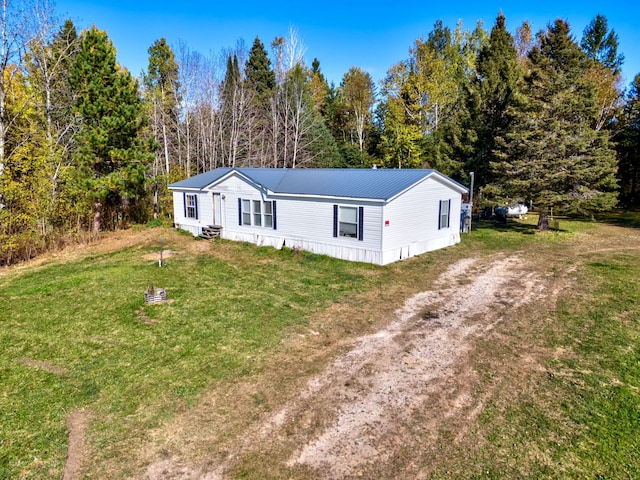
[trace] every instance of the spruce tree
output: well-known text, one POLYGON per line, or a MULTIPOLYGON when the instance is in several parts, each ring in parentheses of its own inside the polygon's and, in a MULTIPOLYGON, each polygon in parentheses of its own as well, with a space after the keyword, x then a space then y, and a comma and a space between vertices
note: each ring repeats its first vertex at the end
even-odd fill
POLYGON ((329 85, 320 69, 320 61, 315 57, 312 63, 310 86, 313 101, 313 105, 316 110, 324 114, 325 107, 327 104, 329 93, 329 85))
POLYGON ((71 20, 67 20, 47 43, 44 38, 31 43, 29 51, 25 59, 29 82, 33 90, 33 99, 39 127, 43 132, 43 138, 36 141, 47 160, 43 165, 49 190, 48 195, 40 200, 42 232, 49 235, 53 228, 68 227, 74 220, 70 220, 68 199, 64 192, 67 180, 66 175, 75 143, 73 136, 77 128, 77 121, 73 112, 74 92, 70 83, 70 70, 78 51, 79 41, 75 26, 71 20))
POLYGON ((627 97, 621 120, 621 128, 615 138, 619 157, 619 164, 618 177, 620 184, 620 194, 622 203, 626 206, 637 208, 640 204, 640 74, 636 74, 627 97))
POLYGON ((497 138, 496 160, 492 165, 497 183, 486 192, 500 195, 507 200, 531 201, 540 211, 539 230, 548 229, 548 213, 554 208, 566 214, 575 213, 589 216, 612 208, 616 202, 616 158, 607 132, 595 130, 591 125, 597 109, 593 85, 585 76, 589 63, 585 55, 571 37, 568 24, 560 19, 553 24, 538 34, 538 45, 533 48, 529 56, 531 72, 526 78, 526 95, 518 97, 518 102, 508 110, 510 128, 497 138))
POLYGON ((469 164, 469 168, 475 172, 477 185, 484 185, 492 182, 490 163, 494 161, 495 140, 508 126, 508 119, 505 113, 507 108, 512 105, 522 79, 522 75, 513 36, 506 30, 506 19, 500 12, 492 29, 488 43, 482 49, 478 57, 477 66, 477 76, 472 87, 475 94, 471 97, 475 136, 473 157, 469 164))
POLYGON ((247 82, 255 91, 263 101, 271 93, 275 86, 276 80, 275 73, 271 68, 271 63, 266 50, 263 44, 257 36, 249 53, 249 57, 245 65, 245 73, 247 82))
POLYGON ((615 31, 608 29, 608 22, 605 16, 598 14, 587 26, 583 33, 583 37, 580 44, 583 50, 590 59, 600 63, 607 68, 611 70, 616 74, 620 73, 621 66, 624 61, 624 56, 618 53, 618 36, 615 31))

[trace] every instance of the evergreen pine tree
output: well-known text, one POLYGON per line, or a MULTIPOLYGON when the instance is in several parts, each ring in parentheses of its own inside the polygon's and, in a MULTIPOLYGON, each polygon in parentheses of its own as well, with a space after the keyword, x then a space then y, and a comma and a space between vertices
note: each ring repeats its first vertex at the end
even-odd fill
POLYGON ((526 78, 526 96, 518 98, 517 104, 507 109, 511 127, 497 138, 496 161, 492 165, 496 179, 495 188, 486 189, 488 193, 498 194, 509 200, 530 200, 540 211, 539 230, 548 229, 548 213, 552 208, 561 209, 563 213, 574 213, 589 215, 612 208, 616 202, 616 160, 607 132, 595 130, 591 125, 596 109, 593 84, 586 78, 588 63, 585 55, 571 37, 568 24, 560 19, 538 34, 538 45, 533 48, 529 56, 531 71, 526 78))
POLYGON ((640 74, 636 74, 627 97, 621 120, 622 127, 615 138, 619 157, 619 165, 618 176, 620 187, 621 202, 628 207, 640 207, 640 74))
POLYGON ((263 44, 257 36, 249 53, 249 57, 245 65, 245 74, 248 85, 253 88, 261 100, 265 100, 271 93, 275 86, 276 80, 275 73, 271 68, 271 63, 266 50, 263 44))
POLYGON ((122 221, 126 206, 131 213, 133 206, 144 198, 145 172, 151 157, 151 142, 142 138, 142 130, 146 122, 136 80, 116 63, 116 52, 106 33, 93 27, 82 34, 79 51, 71 70, 71 83, 77 93, 77 98, 74 105, 76 114, 81 118, 81 128, 77 135, 77 149, 75 153, 78 193, 79 198, 86 197, 90 203, 89 207, 92 211, 92 228, 94 232, 106 227, 112 228, 122 221))
POLYGON ((583 33, 583 37, 580 44, 583 50, 589 58, 600 63, 604 66, 612 71, 616 74, 620 73, 620 69, 624 60, 624 56, 618 53, 618 36, 614 30, 609 31, 607 18, 599 14, 588 24, 583 33))
POLYGON ((494 160, 495 138, 500 135, 508 125, 508 120, 505 114, 506 109, 512 104, 522 78, 522 75, 513 36, 506 30, 506 19, 500 12, 492 29, 488 43, 482 49, 478 57, 477 66, 477 76, 472 87, 475 94, 470 97, 474 123, 475 138, 473 155, 468 167, 475 172, 476 185, 481 186, 492 182, 490 164, 494 160))
POLYGON ((161 38, 153 43, 148 49, 149 57, 148 71, 143 77, 144 84, 154 108, 154 122, 160 144, 166 173, 170 172, 171 159, 176 156, 177 144, 178 107, 179 97, 179 67, 172 49, 167 43, 165 38, 161 38))

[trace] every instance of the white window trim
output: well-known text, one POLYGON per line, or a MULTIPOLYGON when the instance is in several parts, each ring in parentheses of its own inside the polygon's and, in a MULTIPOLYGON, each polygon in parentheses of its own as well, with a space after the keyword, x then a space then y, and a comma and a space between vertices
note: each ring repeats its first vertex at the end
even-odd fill
POLYGON ((274 222, 273 207, 273 200, 264 200, 249 199, 241 198, 241 204, 242 226, 249 226, 259 228, 273 229, 274 222), (269 213, 266 212, 267 209, 266 204, 270 204, 269 213), (245 209, 248 202, 249 209, 245 209))
POLYGON ((341 237, 351 238, 358 239, 359 223, 360 221, 358 211, 358 207, 354 206, 349 206, 339 205, 338 218, 338 236, 341 237), (347 210, 353 210, 355 213, 355 223, 350 221, 343 221, 343 213, 347 210), (350 225, 355 227, 355 230, 353 234, 349 234, 345 233, 345 229, 343 229, 343 225, 350 225))
POLYGON ((364 207, 362 206, 333 204, 333 238, 348 238, 363 241, 364 237, 364 207), (347 209, 354 209, 356 214, 356 219, 355 223, 352 221, 342 221, 343 217, 343 212, 347 209), (346 231, 342 227, 343 223, 345 225, 355 225, 355 236, 351 233, 347 234, 343 233, 346 231))
POLYGON ((440 230, 449 228, 450 224, 450 217, 451 213, 450 208, 451 204, 451 200, 441 200, 440 202, 439 217, 438 221, 440 230))
POLYGON ((185 206, 186 218, 194 219, 198 219, 197 210, 197 194, 193 194, 185 193, 185 206))

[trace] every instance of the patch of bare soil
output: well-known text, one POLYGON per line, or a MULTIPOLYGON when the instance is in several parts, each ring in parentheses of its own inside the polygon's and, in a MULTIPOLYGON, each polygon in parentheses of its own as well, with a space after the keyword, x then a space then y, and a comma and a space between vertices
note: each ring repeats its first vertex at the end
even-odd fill
POLYGON ((61 367, 50 362, 46 361, 37 360, 24 357, 17 360, 25 365, 42 370, 52 373, 56 375, 64 376, 68 374, 67 370, 61 367))
MULTIPOLYGON (((143 255, 143 259, 145 260, 149 260, 160 261, 160 252, 158 251, 159 252, 150 253, 143 255)), ((162 253, 162 259, 165 260, 175 255, 176 252, 174 252, 171 250, 163 250, 162 253)))
POLYGON ((84 457, 85 443, 85 432, 87 425, 91 418, 91 411, 84 409, 76 409, 71 411, 67 418, 68 440, 68 450, 62 480, 74 480, 80 478, 82 463, 84 457))
MULTIPOLYGON (((244 422, 227 411, 236 407, 230 398, 238 396, 261 404, 261 395, 272 387, 265 385, 237 385, 226 393, 227 399, 214 396, 203 401, 208 414, 189 412, 152 436, 158 441, 164 437, 166 449, 160 460, 152 461, 146 470, 146 479, 215 479, 234 478, 246 458, 263 458, 261 478, 314 478, 318 479, 379 478, 381 465, 385 465, 416 439, 404 436, 419 411, 423 441, 427 442, 442 419, 458 415, 470 421, 481 411, 482 405, 474 402, 470 390, 453 381, 475 339, 485 336, 500 322, 508 321, 510 314, 521 306, 545 293, 545 279, 534 269, 527 268, 525 260, 518 255, 503 258, 465 259, 454 264, 439 277, 433 289, 421 292, 407 299, 382 329, 343 344, 339 355, 321 371, 282 397, 282 402, 244 422), (190 438, 217 444, 206 461, 188 460, 189 449, 180 444, 190 438), (197 415, 203 430, 216 429, 226 420, 227 431, 235 431, 232 439, 212 431, 209 435, 194 435, 189 415, 197 415), (424 411, 434 415, 426 419, 424 411)), ((264 393, 267 400, 278 403, 278 396, 264 393)), ((314 356, 307 344, 297 346, 314 356)))

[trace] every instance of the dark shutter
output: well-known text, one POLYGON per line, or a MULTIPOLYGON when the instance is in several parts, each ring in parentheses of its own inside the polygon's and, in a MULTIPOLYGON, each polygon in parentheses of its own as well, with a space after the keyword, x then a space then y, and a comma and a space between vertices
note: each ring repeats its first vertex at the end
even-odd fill
POLYGON ((197 219, 199 218, 198 211, 198 195, 194 195, 194 205, 195 215, 195 219, 197 219))
POLYGON ((362 241, 363 239, 364 225, 364 207, 360 206, 362 207, 359 207, 358 220, 358 240, 362 241))
POLYGON ((183 200, 184 214, 184 218, 187 218, 187 211, 186 196, 186 192, 183 192, 183 200))
POLYGON ((277 230, 277 219, 276 206, 276 202, 274 199, 272 202, 272 217, 273 229, 276 230, 277 230))
POLYGON ((334 203, 333 208, 333 237, 338 237, 338 205, 334 203))
POLYGON ((242 226, 242 199, 240 198, 238 198, 238 206, 239 218, 239 225, 242 226))
POLYGON ((438 222, 438 229, 440 230, 442 227, 441 217, 442 213, 442 199, 439 203, 439 210, 437 222, 438 222))
POLYGON ((450 208, 451 204, 451 200, 448 200, 448 207, 447 212, 448 210, 447 223, 447 228, 449 228, 450 224, 451 211, 450 208))

